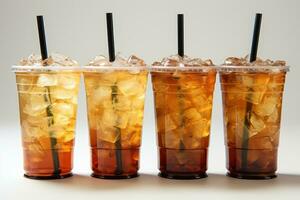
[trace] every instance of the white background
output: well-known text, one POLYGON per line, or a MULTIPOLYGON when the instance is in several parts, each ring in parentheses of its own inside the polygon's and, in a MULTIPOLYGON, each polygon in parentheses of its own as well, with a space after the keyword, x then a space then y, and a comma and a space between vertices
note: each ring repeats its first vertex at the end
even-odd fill
POLYGON ((190 0, 109 0, 0 0, 0 89, 1 93, 0 116, 0 199, 79 199, 83 198, 116 199, 152 199, 156 198, 167 199, 199 198, 218 199, 250 198, 261 199, 299 199, 300 171, 299 120, 299 71, 300 1, 294 0, 190 0), (105 12, 114 12, 115 39, 116 49, 125 55, 136 54, 145 59, 148 64, 165 56, 176 53, 176 13, 185 13, 185 53, 193 57, 210 58, 216 63, 222 63, 226 56, 243 56, 249 53, 255 12, 263 12, 263 20, 258 55, 264 58, 287 60, 292 69, 287 78, 283 105, 279 161, 279 178, 268 181, 254 181, 238 180, 225 177, 225 157, 223 135, 221 97, 218 79, 215 90, 209 161, 209 178, 200 180, 188 181, 165 180, 157 177, 157 159, 152 90, 149 80, 146 102, 141 158, 140 177, 136 179, 112 181, 90 178, 90 160, 84 89, 82 84, 79 101, 74 170, 75 176, 69 179, 52 181, 41 181, 29 180, 22 177, 22 152, 20 140, 18 105, 14 74, 10 73, 10 66, 33 52, 38 53, 39 49, 35 15, 43 14, 45 18, 46 32, 49 52, 60 52, 77 60, 84 65, 97 54, 107 54, 105 12))

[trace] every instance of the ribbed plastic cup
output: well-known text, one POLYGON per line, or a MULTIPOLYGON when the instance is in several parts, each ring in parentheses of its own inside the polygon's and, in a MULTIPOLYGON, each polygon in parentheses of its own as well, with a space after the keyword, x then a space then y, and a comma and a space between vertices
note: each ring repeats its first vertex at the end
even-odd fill
POLYGON ((280 129, 282 99, 286 73, 290 68, 286 66, 222 66, 218 68, 222 92, 223 104, 223 109, 227 164, 228 175, 236 178, 251 179, 268 179, 276 177, 277 163, 277 157, 280 129))
POLYGON ((16 75, 16 80, 19 99, 20 122, 21 124, 25 177, 36 179, 56 179, 68 177, 72 175, 73 161, 73 151, 75 132, 77 105, 77 97, 79 88, 80 76, 80 68, 71 66, 64 67, 58 66, 13 66, 12 70, 16 75))
POLYGON ((182 67, 176 66, 172 67, 158 66, 153 66, 150 68, 151 72, 155 106, 156 124, 159 158, 159 176, 166 178, 177 179, 193 179, 206 177, 208 148, 209 144, 210 129, 213 94, 215 82, 216 71, 214 67, 182 67))
POLYGON ((92 176, 98 178, 117 179, 132 178, 138 176, 140 148, 141 142, 142 130, 144 111, 144 103, 148 72, 146 67, 136 66, 138 67, 94 66, 86 66, 84 69, 84 77, 86 92, 89 127, 92 163, 92 176))

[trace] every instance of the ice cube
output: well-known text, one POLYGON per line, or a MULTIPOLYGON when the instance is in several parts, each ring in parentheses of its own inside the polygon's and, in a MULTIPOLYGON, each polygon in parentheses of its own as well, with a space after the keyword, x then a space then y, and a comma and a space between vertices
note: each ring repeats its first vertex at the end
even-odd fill
POLYGON ((58 114, 60 113, 54 115, 54 122, 55 126, 64 126, 69 124, 71 119, 69 119, 71 118, 63 114, 58 114))
POLYGON ((140 82, 134 77, 131 78, 126 80, 120 81, 118 83, 118 87, 121 92, 126 96, 136 95, 139 94, 144 93, 144 89, 140 82))
POLYGON ((176 120, 173 120, 179 117, 178 116, 176 113, 174 113, 171 115, 172 114, 160 115, 158 119, 159 121, 162 117, 165 123, 164 125, 165 127, 165 131, 168 132, 178 128, 179 125, 177 121, 176 123, 176 120))
POLYGON ((120 131, 113 127, 106 126, 102 126, 100 127, 99 127, 97 132, 98 132, 97 134, 99 138, 100 139, 107 142, 111 143, 115 143, 118 139, 120 136, 120 131))
POLYGON ((126 111, 119 111, 121 112, 117 112, 117 122, 116 127, 123 129, 126 128, 129 120, 129 113, 126 111))
POLYGON ((43 129, 46 128, 47 128, 48 124, 48 117, 36 116, 32 116, 28 115, 27 117, 26 115, 25 121, 29 123, 29 124, 33 126, 37 126, 43 129))
POLYGON ((56 75, 46 74, 40 74, 37 82, 37 85, 42 87, 49 86, 53 86, 57 85, 58 81, 57 82, 57 77, 56 75))
POLYGON ((247 75, 243 76, 242 77, 242 84, 247 87, 252 87, 254 85, 255 81, 253 77, 249 76, 245 76, 247 75))
POLYGON ((278 99, 274 96, 267 96, 263 99, 262 103, 254 106, 254 112, 258 115, 262 117, 268 116, 272 114, 276 108, 278 101, 278 99))
POLYGON ((274 110, 270 115, 267 120, 267 122, 272 123, 278 122, 277 121, 279 118, 278 110, 275 108, 274 110))
POLYGON ((209 59, 205 60, 203 60, 199 58, 195 58, 193 59, 192 59, 185 61, 185 64, 188 66, 213 66, 213 62, 209 59))
POLYGON ((252 114, 250 118, 251 128, 251 130, 249 134, 250 134, 249 137, 251 137, 255 135, 264 129, 266 126, 263 120, 264 119, 262 119, 256 115, 254 114, 252 114))
POLYGON ((24 121, 23 123, 22 121, 22 133, 24 134, 24 138, 26 141, 26 139, 30 141, 33 139, 38 139, 44 136, 48 136, 47 132, 40 127, 38 126, 32 125, 28 122, 24 121))
POLYGON ((194 137, 198 139, 201 138, 209 136, 210 122, 210 120, 206 119, 202 118, 204 119, 199 120, 190 125, 185 127, 187 133, 191 134, 194 137))
POLYGON ((79 78, 81 77, 77 74, 68 75, 66 74, 61 74, 57 76, 58 84, 62 87, 66 89, 71 89, 69 90, 76 88, 79 83, 79 78))
POLYGON ((141 142, 141 136, 140 132, 132 132, 130 140, 130 145, 133 147, 139 147, 141 142))
POLYGON ((247 64, 247 58, 240 58, 232 57, 228 57, 225 61, 225 65, 239 66, 243 66, 243 65, 247 64))
POLYGON ((93 96, 91 97, 95 103, 98 103, 96 104, 103 102, 101 101, 111 100, 112 96, 112 88, 108 86, 98 86, 98 88, 94 90, 93 94, 92 94, 93 96))
POLYGON ((144 106, 145 94, 140 94, 142 95, 138 95, 132 98, 132 103, 133 101, 132 105, 132 109, 135 110, 144 110, 144 106))
POLYGON ((105 126, 112 127, 117 127, 123 129, 121 128, 126 128, 128 121, 129 115, 130 114, 125 111, 126 112, 117 112, 116 110, 112 109, 105 109, 104 113, 103 114, 101 120, 101 124, 102 122, 105 126))
POLYGON ((128 126, 142 126, 143 120, 143 111, 141 110, 134 110, 130 112, 128 123, 128 126))
POLYGON ((116 67, 123 66, 128 66, 127 60, 124 56, 119 53, 118 52, 115 58, 115 61, 113 62, 113 66, 118 66, 116 67))
POLYGON ((210 125, 210 121, 205 119, 199 121, 189 125, 190 126, 185 126, 184 131, 183 138, 183 142, 186 148, 200 148, 206 145, 207 142, 208 144, 208 140, 210 125))
POLYGON ((201 115, 197 110, 196 108, 190 108, 186 110, 185 109, 183 116, 184 114, 184 120, 185 124, 193 123, 194 122, 201 120, 201 115))
POLYGON ((73 104, 69 103, 54 103, 52 106, 52 111, 54 115, 58 115, 57 114, 66 116, 67 117, 74 117, 75 113, 75 110, 73 104))
POLYGON ((75 97, 76 98, 77 98, 76 91, 71 90, 67 90, 63 88, 59 87, 54 87, 56 88, 51 89, 51 97, 54 99, 63 100, 67 99, 71 99, 75 97))
MULTIPOLYGON (((249 85, 246 84, 248 83, 243 82, 243 84, 250 88, 248 88, 249 93, 246 96, 247 101, 252 103, 255 104, 259 104, 263 98, 264 95, 267 89, 267 86, 270 79, 270 77, 269 75, 261 74, 260 75, 256 75, 254 79, 254 77, 252 77, 252 87, 250 82, 248 82, 249 85)), ((244 76, 244 78, 246 77, 248 76, 244 76)))
POLYGON ((41 65, 42 62, 41 57, 41 56, 33 54, 29 55, 29 56, 30 57, 22 59, 19 64, 22 66, 34 66, 41 65))
POLYGON ((178 60, 170 59, 169 60, 165 60, 163 63, 164 66, 179 66, 180 62, 178 60))
POLYGON ((286 66, 286 62, 282 60, 278 60, 274 62, 273 65, 274 66, 286 66))
POLYGON ((117 102, 114 103, 113 106, 116 110, 123 111, 127 111, 131 109, 133 103, 132 102, 129 98, 122 95, 119 95, 115 98, 117 98, 117 102))
POLYGON ((95 57, 88 65, 93 66, 111 66, 111 64, 108 59, 104 56, 103 55, 99 55, 95 57))
POLYGON ((145 66, 145 64, 143 60, 134 55, 132 55, 128 58, 127 63, 129 63, 130 65, 137 66, 145 66))
POLYGON ((78 63, 74 60, 73 60, 70 58, 66 56, 56 53, 52 53, 48 58, 46 61, 47 61, 47 65, 58 66, 78 66, 78 63))
POLYGON ((44 95, 39 94, 37 95, 30 95, 30 96, 24 107, 23 112, 31 116, 38 116, 42 115, 46 112, 46 108, 50 105, 50 102, 46 101, 44 95))

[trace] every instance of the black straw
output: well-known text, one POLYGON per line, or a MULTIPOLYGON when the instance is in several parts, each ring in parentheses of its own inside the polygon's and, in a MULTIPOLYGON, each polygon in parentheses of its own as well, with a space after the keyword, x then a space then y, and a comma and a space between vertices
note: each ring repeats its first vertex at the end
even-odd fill
MULTIPOLYGON (((40 48, 42 59, 43 60, 47 59, 48 58, 46 40, 45 33, 43 16, 37 16, 37 21, 39 37, 40 44, 40 48)), ((50 131, 50 137, 52 156, 53 160, 54 172, 53 171, 54 176, 59 176, 60 172, 59 161, 58 153, 55 148, 57 143, 57 141, 55 137, 53 137, 53 135, 50 131)), ((48 106, 46 109, 48 118, 48 127, 49 127, 54 124, 53 118, 53 114, 51 110, 51 106, 48 106)), ((44 97, 45 101, 49 102, 50 105, 51 105, 50 87, 47 87, 47 91, 44 97)))
POLYGON ((106 13, 107 30, 108 44, 109 57, 109 61, 111 62, 115 61, 115 52, 114 41, 113 24, 113 18, 112 13, 106 13))
MULTIPOLYGON (((108 45, 109 57, 109 61, 111 62, 115 61, 115 51, 114 42, 113 23, 113 18, 112 13, 106 13, 107 31, 108 45)), ((116 143, 115 141, 115 145, 116 165, 116 173, 117 175, 121 175, 123 173, 122 158, 122 154, 121 147, 122 149, 121 138, 121 132, 120 128, 116 127, 116 133, 118 136, 116 143)), ((111 87, 112 89, 112 103, 114 104, 118 102, 118 87, 116 84, 111 87)))
POLYGON ((178 14, 177 17, 177 21, 178 37, 178 55, 182 57, 184 56, 184 15, 182 14, 178 14))
MULTIPOLYGON (((241 154, 242 160, 242 164, 241 162, 242 168, 243 170, 247 170, 248 162, 248 146, 250 121, 251 117, 252 109, 252 103, 248 102, 247 101, 246 108, 246 112, 244 122, 243 130, 242 149, 242 156, 241 154)), ((252 45, 250 55, 250 62, 252 62, 256 60, 258 47, 260 31, 262 16, 262 14, 261 13, 257 13, 255 19, 254 29, 252 41, 252 45)), ((248 99, 251 99, 252 95, 251 91, 248 95, 248 99)))
POLYGON ((260 31, 262 16, 262 14, 261 13, 257 13, 255 18, 254 31, 253 33, 252 44, 250 56, 250 62, 252 62, 256 60, 258 47, 260 31))
POLYGON ((44 24, 43 16, 37 16, 37 21, 39 37, 40 48, 42 59, 43 60, 47 59, 48 58, 47 49, 45 33, 44 24))

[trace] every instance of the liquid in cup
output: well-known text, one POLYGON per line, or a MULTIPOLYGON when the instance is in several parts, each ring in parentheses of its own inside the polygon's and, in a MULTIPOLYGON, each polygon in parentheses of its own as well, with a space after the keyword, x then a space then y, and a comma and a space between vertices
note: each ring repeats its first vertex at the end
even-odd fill
POLYGON ((282 99, 283 89, 284 91, 285 76, 288 69, 283 61, 278 61, 274 62, 269 60, 264 61, 259 59, 251 64, 247 62, 247 58, 240 59, 231 57, 226 60, 225 64, 230 66, 221 66, 219 69, 222 92, 225 138, 227 146, 226 155, 227 153, 227 163, 228 175, 236 178, 255 179, 267 179, 276 177, 277 163, 277 157, 279 138, 281 117, 282 99))
POLYGON ((22 134, 23 152, 25 176, 29 178, 38 179, 48 179, 63 178, 73 175, 71 174, 73 159, 73 148, 74 142, 78 92, 80 79, 80 74, 78 71, 77 62, 58 54, 52 54, 48 59, 42 62, 40 57, 32 55, 27 59, 22 60, 19 66, 14 66, 13 69, 16 75, 16 79, 19 98, 19 103, 20 119, 22 134), (47 66, 42 65, 47 64, 47 66))
POLYGON ((162 60, 164 61, 154 63, 151 69, 151 73, 154 95, 155 106, 156 126, 158 142, 160 176, 167 178, 182 179, 190 179, 206 177, 207 163, 207 158, 209 141, 211 117, 213 94, 214 89, 216 72, 210 60, 203 61, 200 59, 191 59, 187 57, 182 58, 176 55, 162 60))
POLYGON ((116 62, 110 63, 104 56, 98 56, 89 65, 85 67, 84 74, 86 93, 91 148, 93 177, 102 178, 110 178, 115 179, 130 178, 138 176, 139 162, 139 156, 141 141, 145 93, 148 73, 145 66, 144 61, 134 56, 129 57, 128 61, 117 55, 116 62))

